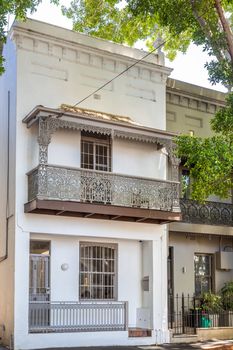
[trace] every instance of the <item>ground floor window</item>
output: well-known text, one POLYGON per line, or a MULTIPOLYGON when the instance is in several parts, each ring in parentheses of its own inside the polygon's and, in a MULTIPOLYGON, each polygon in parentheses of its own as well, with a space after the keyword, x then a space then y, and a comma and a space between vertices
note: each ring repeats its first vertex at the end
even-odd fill
POLYGON ((117 255, 117 245, 113 244, 80 243, 80 280, 79 295, 81 300, 86 299, 99 299, 112 300, 116 299, 116 279, 117 273, 116 269, 117 255))
POLYGON ((212 291, 213 276, 212 275, 212 260, 213 258, 211 254, 199 254, 199 253, 194 255, 194 262, 195 282, 195 293, 196 295, 200 295, 204 292, 212 291))

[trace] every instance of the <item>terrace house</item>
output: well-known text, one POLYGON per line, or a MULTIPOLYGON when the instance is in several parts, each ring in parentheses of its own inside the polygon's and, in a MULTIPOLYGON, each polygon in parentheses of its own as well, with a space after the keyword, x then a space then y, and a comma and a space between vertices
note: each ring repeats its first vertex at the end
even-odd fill
POLYGON ((14 23, 3 51, 6 61, 5 72, 0 79, 0 155, 2 191, 0 201, 0 273, 1 277, 0 292, 0 336, 3 343, 18 349, 104 345, 131 345, 169 342, 167 308, 167 256, 168 234, 167 223, 181 220, 179 197, 178 162, 173 153, 172 133, 166 131, 166 82, 171 70, 164 66, 163 54, 159 53, 142 60, 120 77, 114 80, 80 104, 76 105, 81 100, 124 70, 144 57, 144 52, 32 20, 28 20, 24 23, 14 23))

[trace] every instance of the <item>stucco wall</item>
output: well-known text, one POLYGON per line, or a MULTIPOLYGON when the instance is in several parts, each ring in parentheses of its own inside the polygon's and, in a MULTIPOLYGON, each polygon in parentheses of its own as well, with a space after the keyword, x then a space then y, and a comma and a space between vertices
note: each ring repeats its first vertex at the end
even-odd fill
POLYGON ((171 105, 168 101, 167 106, 167 130, 182 134, 189 134, 190 130, 194 131, 194 136, 207 137, 213 135, 210 125, 210 121, 214 114, 204 112, 197 110, 172 104, 171 105))
MULTIPOLYGON (((38 163, 38 146, 36 142, 36 128, 28 129, 21 121, 29 111, 37 105, 57 108, 61 103, 68 103, 72 105, 134 62, 143 53, 110 43, 96 44, 95 39, 72 34, 68 31, 48 25, 31 24, 30 31, 27 23, 19 26, 17 35, 12 34, 17 50, 17 63, 18 73, 17 86, 18 90, 17 101, 17 183, 16 202, 18 214, 16 238, 15 295, 16 312, 15 323, 15 347, 22 349, 37 347, 60 346, 127 344, 139 343, 138 339, 128 339, 126 334, 112 335, 95 332, 91 337, 87 334, 64 334, 28 335, 28 318, 21 315, 28 315, 28 273, 29 237, 39 235, 52 240, 52 282, 53 286, 52 298, 56 299, 77 298, 78 258, 78 243, 81 237, 86 240, 98 240, 104 242, 113 239, 119 246, 119 269, 118 300, 128 299, 130 303, 129 310, 129 324, 136 325, 136 309, 142 305, 141 282, 141 274, 142 254, 140 241, 145 240, 151 241, 152 286, 153 301, 152 306, 153 326, 160 331, 157 340, 167 339, 166 308, 166 297, 163 292, 166 288, 166 226, 122 222, 28 214, 24 214, 24 204, 27 200, 27 172, 38 163), (66 274, 60 270, 60 261, 65 259, 70 262, 71 269, 66 274), (70 287, 64 288, 64 282, 70 287), (63 37, 67 33, 67 40, 63 37)), ((161 66, 153 64, 157 59, 155 55, 154 60, 143 62, 109 85, 94 97, 92 97, 80 106, 100 111, 129 116, 134 120, 144 125, 165 130, 165 82, 169 71, 161 66)), ((113 171, 126 174, 166 178, 166 156, 152 146, 118 140, 113 142, 113 171)), ((80 135, 76 132, 64 130, 53 133, 49 151, 49 162, 62 165, 79 167, 80 163, 80 135)), ((155 342, 155 338, 144 342, 155 342)))
POLYGON ((214 262, 213 267, 214 287, 213 285, 215 291, 218 292, 223 285, 225 281, 232 280, 233 276, 233 270, 228 271, 220 270, 216 269, 216 263, 214 254, 218 251, 220 246, 222 248, 232 246, 232 239, 230 238, 223 237, 220 243, 220 238, 212 235, 200 236, 186 233, 170 232, 170 236, 169 245, 174 247, 174 270, 175 292, 181 295, 181 293, 193 295, 194 291, 194 253, 200 253, 213 254, 214 262))
MULTIPOLYGON (((115 139, 112 143, 112 172, 121 174, 125 174, 135 176, 141 176, 155 178, 166 179, 166 172, 167 156, 160 150, 156 150, 156 145, 137 142, 133 141, 119 140, 115 139)), ((81 148, 81 139, 80 132, 67 130, 59 130, 52 135, 52 139, 48 149, 48 163, 57 165, 80 168, 81 148)), ((30 160, 28 163, 32 169, 36 164, 36 159, 38 164, 38 155, 37 134, 33 133, 34 136, 30 135, 30 142, 31 146, 28 151, 28 159, 30 156, 30 160)))

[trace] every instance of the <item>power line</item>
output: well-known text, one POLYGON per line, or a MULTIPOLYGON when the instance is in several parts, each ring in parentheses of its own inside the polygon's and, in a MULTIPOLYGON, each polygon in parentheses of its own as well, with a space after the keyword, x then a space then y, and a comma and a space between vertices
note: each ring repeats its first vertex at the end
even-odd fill
MULTIPOLYGON (((172 38, 165 40, 157 46, 151 51, 149 52, 140 59, 136 61, 131 65, 111 79, 102 85, 94 91, 81 100, 74 104, 72 107, 76 107, 77 106, 92 96, 96 93, 101 90, 106 86, 108 85, 113 81, 122 75, 130 69, 142 61, 153 53, 160 48, 165 45, 166 42, 172 40, 172 38)), ((207 13, 209 12, 207 11, 197 17, 198 18, 200 18, 207 13)), ((63 114, 63 113, 59 115, 60 118, 63 114)))
POLYGON ((149 56, 154 52, 164 45, 167 42, 165 41, 164 41, 156 47, 151 51, 149 52, 141 58, 136 61, 131 65, 129 66, 114 77, 102 85, 97 89, 81 100, 79 101, 71 107, 75 107, 83 102, 96 93, 101 90, 106 86, 116 79, 122 75, 130 69, 142 61, 149 56))

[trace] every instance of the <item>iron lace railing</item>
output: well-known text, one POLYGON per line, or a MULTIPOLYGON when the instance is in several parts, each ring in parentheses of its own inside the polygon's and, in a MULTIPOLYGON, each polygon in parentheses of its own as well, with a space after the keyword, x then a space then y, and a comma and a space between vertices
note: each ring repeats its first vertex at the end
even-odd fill
POLYGON ((45 165, 46 166, 36 168, 28 173, 28 200, 31 201, 36 198, 46 200, 55 200, 72 201, 94 203, 100 203, 118 206, 141 208, 169 211, 180 212, 179 203, 179 183, 177 182, 124 175, 107 172, 63 167, 59 166, 45 165))
POLYGON ((182 215, 182 222, 201 224, 218 225, 233 226, 233 204, 219 202, 207 201, 203 203, 199 203, 193 200, 185 199, 180 199, 180 203, 182 215))
POLYGON ((112 302, 29 302, 29 333, 63 332, 110 331, 123 331, 127 329, 127 321, 128 317, 127 302, 119 302, 116 301, 112 302))

